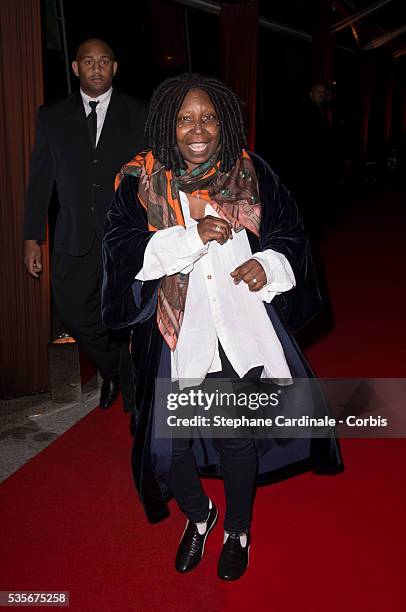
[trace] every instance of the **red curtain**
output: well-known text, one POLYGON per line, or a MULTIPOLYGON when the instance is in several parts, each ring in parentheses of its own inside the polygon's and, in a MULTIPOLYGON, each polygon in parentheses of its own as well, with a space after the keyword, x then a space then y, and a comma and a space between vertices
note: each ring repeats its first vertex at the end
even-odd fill
POLYGON ((228 86, 235 91, 242 101, 244 106, 248 130, 248 146, 250 150, 254 150, 255 140, 256 109, 257 63, 258 33, 258 0, 248 0, 230 5, 223 5, 221 9, 220 22, 220 43, 222 66, 222 77, 228 86))
POLYGON ((403 82, 402 102, 402 138, 404 139, 406 136, 406 86, 403 82))
POLYGON ((47 344, 50 338, 49 271, 47 248, 44 248, 44 271, 39 281, 29 277, 23 264, 22 251, 22 229, 25 187, 28 179, 30 155, 34 140, 36 111, 43 99, 42 54, 40 8, 40 0, 1 0, 0 5, 0 172, 0 192, 1 196, 0 219, 1 236, 0 245, 0 256, 2 275, 0 286, 0 360, 1 364, 0 397, 13 397, 48 389, 47 344))
POLYGON ((386 77, 385 106, 384 129, 384 133, 385 145, 388 147, 390 143, 392 128, 392 115, 393 109, 394 87, 394 72, 393 65, 388 65, 388 71, 386 77))
POLYGON ((166 68, 185 68, 187 64, 186 47, 184 32, 185 32, 184 15, 184 7, 175 3, 169 3, 164 0, 150 0, 150 9, 154 40, 154 47, 157 64, 161 67, 166 68))
POLYGON ((334 60, 335 48, 335 36, 326 29, 312 31, 312 54, 313 58, 312 71, 312 84, 319 83, 323 84, 332 83, 335 79, 335 64, 334 60))
POLYGON ((330 32, 331 19, 330 14, 330 5, 323 0, 318 0, 314 9, 314 19, 312 31, 312 81, 309 85, 317 83, 326 84, 335 80, 335 35, 330 32))

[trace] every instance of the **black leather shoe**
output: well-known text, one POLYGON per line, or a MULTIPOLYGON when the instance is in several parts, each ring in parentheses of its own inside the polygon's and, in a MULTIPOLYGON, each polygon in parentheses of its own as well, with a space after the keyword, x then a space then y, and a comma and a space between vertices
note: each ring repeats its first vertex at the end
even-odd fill
POLYGON ((205 544, 208 535, 215 525, 217 520, 218 514, 217 509, 213 503, 208 516, 206 530, 204 534, 199 534, 196 524, 191 521, 188 521, 179 545, 175 562, 175 567, 178 572, 185 573, 190 571, 195 568, 203 557, 205 544))
POLYGON ((104 378, 101 388, 100 400, 99 405, 101 409, 106 409, 110 407, 116 400, 118 396, 119 392, 119 382, 117 373, 104 378))
POLYGON ((242 576, 248 566, 249 558, 250 536, 249 531, 247 534, 247 542, 245 547, 242 546, 240 540, 240 533, 230 533, 226 541, 223 546, 218 565, 218 576, 222 579, 227 581, 236 580, 242 576))

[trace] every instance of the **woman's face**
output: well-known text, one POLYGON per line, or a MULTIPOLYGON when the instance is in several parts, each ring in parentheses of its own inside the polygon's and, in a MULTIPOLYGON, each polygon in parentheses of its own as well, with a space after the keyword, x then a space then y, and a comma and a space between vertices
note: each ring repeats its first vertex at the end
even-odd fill
POLYGON ((207 161, 215 152, 219 146, 220 138, 220 127, 215 108, 208 94, 204 91, 200 89, 191 89, 184 99, 178 114, 176 124, 176 132, 177 144, 189 170, 207 161))

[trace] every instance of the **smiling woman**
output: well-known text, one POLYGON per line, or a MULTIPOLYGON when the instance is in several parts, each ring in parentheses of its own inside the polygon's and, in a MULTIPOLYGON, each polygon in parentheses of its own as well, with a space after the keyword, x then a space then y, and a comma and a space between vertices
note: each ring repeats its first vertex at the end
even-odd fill
POLYGON ((340 456, 335 440, 291 439, 283 446, 270 439, 243 438, 237 431, 234 438, 204 438, 190 440, 174 429, 171 439, 156 438, 152 424, 163 417, 163 405, 155 391, 156 377, 177 381, 178 389, 195 386, 208 378, 265 378, 291 385, 291 377, 311 378, 312 371, 293 339, 284 317, 293 328, 301 326, 319 310, 319 296, 307 239, 294 200, 265 162, 245 149, 245 131, 239 99, 223 83, 211 78, 188 73, 162 82, 152 97, 146 128, 150 146, 125 165, 117 179, 115 199, 107 215, 104 252, 103 314, 106 325, 116 328, 132 326, 132 357, 137 378, 136 427, 133 451, 134 479, 149 520, 154 523, 168 516, 166 501, 173 495, 188 521, 177 551, 175 566, 180 573, 193 570, 203 557, 206 538, 217 521, 217 508, 202 489, 198 473, 222 476, 226 495, 225 535, 217 572, 224 581, 240 578, 247 568, 250 539, 251 507, 256 483, 269 481, 274 470, 296 466, 333 471, 340 468, 340 456))
POLYGON ((192 89, 187 94, 178 113, 176 125, 176 138, 179 149, 187 165, 188 171, 205 162, 214 155, 218 148, 220 140, 220 125, 215 108, 210 98, 206 92, 200 89, 192 89))

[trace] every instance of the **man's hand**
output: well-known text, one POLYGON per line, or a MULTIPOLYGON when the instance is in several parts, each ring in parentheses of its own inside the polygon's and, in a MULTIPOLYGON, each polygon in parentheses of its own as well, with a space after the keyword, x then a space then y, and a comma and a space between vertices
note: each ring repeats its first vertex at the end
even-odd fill
POLYGON ((234 271, 230 273, 234 280, 234 284, 239 284, 242 280, 247 284, 250 291, 258 291, 264 287, 267 283, 267 279, 266 274, 261 264, 257 260, 251 259, 237 267, 234 271))
POLYGON ((24 262, 29 274, 36 278, 39 278, 39 275, 42 271, 42 256, 41 247, 36 240, 26 240, 24 243, 24 262))
POLYGON ((226 221, 220 218, 209 215, 199 220, 197 228, 200 237, 203 243, 206 244, 210 241, 215 240, 222 245, 229 239, 233 239, 232 234, 231 225, 226 221))

